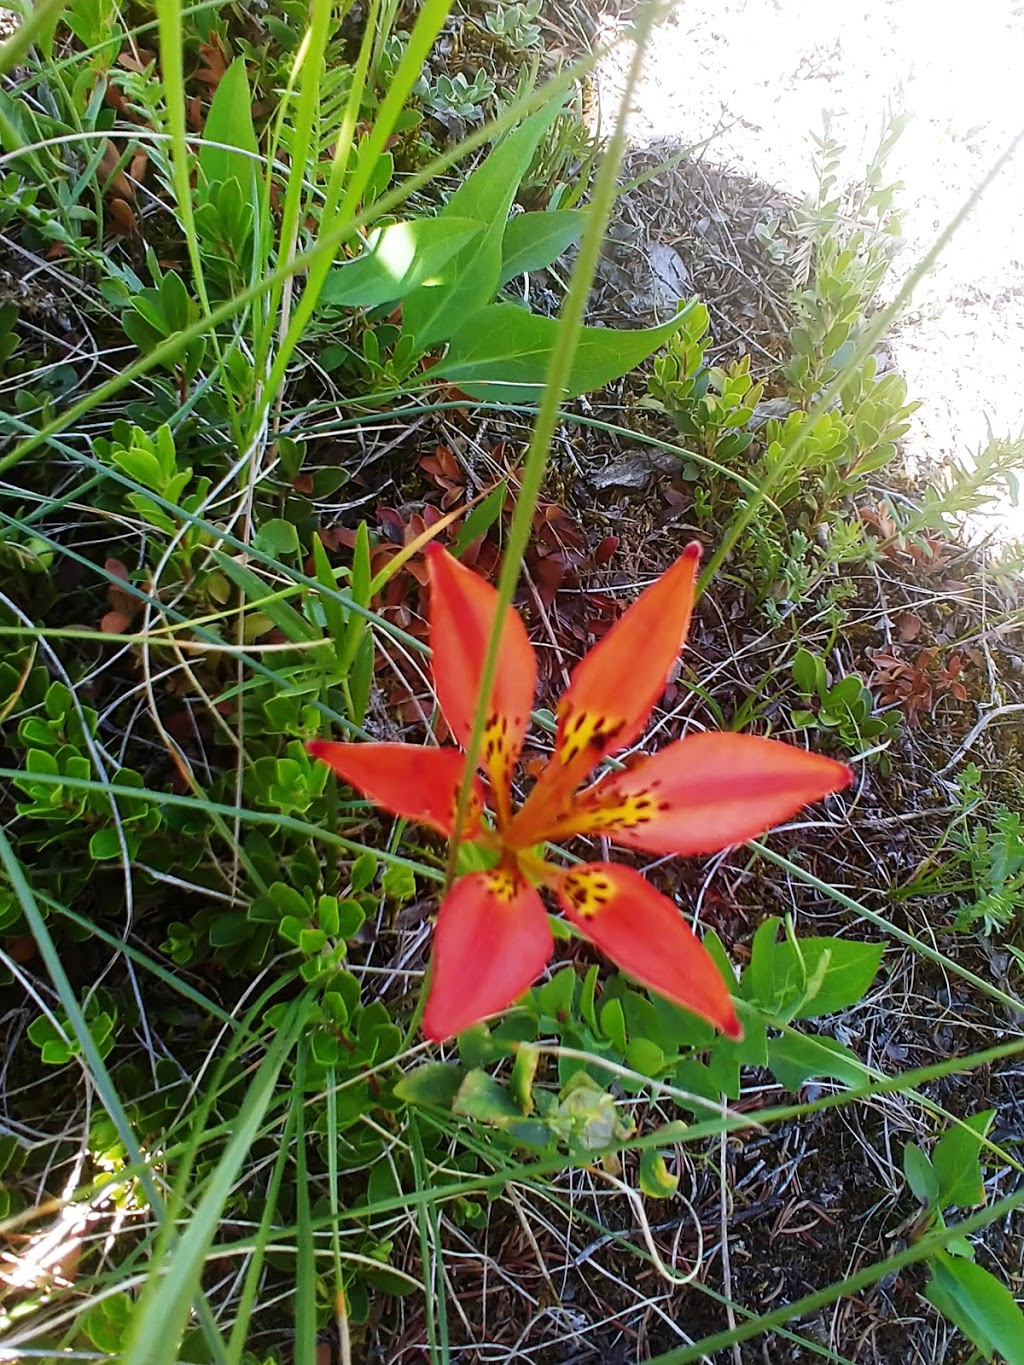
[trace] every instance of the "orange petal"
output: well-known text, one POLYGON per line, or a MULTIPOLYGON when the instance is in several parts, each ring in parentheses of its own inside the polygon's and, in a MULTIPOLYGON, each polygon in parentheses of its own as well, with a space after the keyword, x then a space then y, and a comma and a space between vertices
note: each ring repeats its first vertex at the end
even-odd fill
MULTIPOLYGON (((454 748, 433 748, 393 743, 346 743, 312 740, 305 745, 309 754, 327 763, 348 784, 391 813, 429 826, 446 836, 452 835, 458 795, 465 769, 465 755, 454 748)), ((484 803, 482 785, 475 777, 460 838, 471 839, 478 831, 484 803)))
MULTIPOLYGON (((482 673, 497 609, 497 591, 435 543, 427 552, 430 587, 430 638, 434 682, 441 708, 457 742, 466 747, 470 740, 482 673)), ((481 760, 491 780, 500 824, 507 821, 510 811, 509 795, 514 768, 528 726, 536 683, 536 658, 520 616, 509 608, 504 618, 496 678, 488 707, 481 760)))
POLYGON ((629 607, 620 619, 577 666, 558 708, 558 725, 553 756, 517 818, 511 834, 516 847, 527 847, 549 836, 550 820, 562 811, 574 791, 603 757, 627 746, 640 734, 662 692, 690 625, 701 546, 693 541, 675 563, 629 607))
POLYGON ((689 855, 711 853, 748 840, 796 814, 802 807, 849 785, 853 775, 846 765, 788 744, 754 736, 719 732, 692 735, 642 760, 626 771, 610 774, 581 796, 575 808, 560 823, 552 837, 563 838, 576 834, 604 834, 620 844, 650 852, 689 855))
POLYGON ((500 867, 487 872, 471 874, 458 880, 442 905, 435 930, 432 975, 423 1022, 424 1037, 436 1041, 454 1036, 488 1016, 506 1009, 532 984, 552 955, 553 938, 544 907, 536 890, 510 870, 500 867))
POLYGON ((604 863, 582 864, 564 873, 557 892, 565 914, 613 962, 636 981, 713 1024, 732 1039, 741 1038, 742 1031, 726 985, 714 961, 690 929, 674 903, 653 888, 640 873, 628 867, 604 863))

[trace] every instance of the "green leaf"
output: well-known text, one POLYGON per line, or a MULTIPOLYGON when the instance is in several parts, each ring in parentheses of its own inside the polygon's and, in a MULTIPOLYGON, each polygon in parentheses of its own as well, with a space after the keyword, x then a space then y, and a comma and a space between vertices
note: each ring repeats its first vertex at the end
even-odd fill
MULTIPOLYGON (((887 943, 872 944, 840 939, 810 938, 798 941, 810 979, 814 981, 827 953, 828 959, 814 995, 803 1003, 796 1012, 795 1018, 810 1019, 833 1013, 857 1003, 869 988, 876 974, 887 943)), ((778 945, 782 955, 795 955, 791 944, 778 945)))
POLYGON ((782 922, 778 916, 770 916, 759 925, 752 940, 749 963, 743 974, 740 990, 745 998, 767 1010, 771 1008, 777 996, 775 949, 778 929, 782 922))
POLYGON ((656 1077, 663 1075, 668 1069, 664 1053, 654 1042, 645 1037, 633 1037, 628 1042, 625 1052, 625 1061, 628 1066, 643 1076, 656 1077))
POLYGON ((290 915, 295 917, 305 925, 310 921, 313 913, 312 908, 297 889, 288 883, 281 881, 275 881, 267 888, 267 892, 281 916, 290 915))
POLYGON ((810 1078, 833 1078, 851 1086, 861 1085, 870 1079, 870 1073, 852 1050, 830 1038, 816 1037, 791 1033, 786 1035, 768 1039, 768 1066, 777 1079, 785 1088, 796 1091, 810 1078))
MULTIPOLYGON (((531 314, 516 305, 492 304, 465 320, 451 342, 447 353, 431 373, 456 384, 471 397, 488 401, 520 403, 538 403, 554 349, 565 344, 559 320, 531 314)), ((624 331, 582 326, 564 399, 596 390, 632 370, 677 331, 683 318, 682 314, 660 327, 624 331)))
POLYGON ((483 1070, 476 1069, 466 1075, 459 1088, 452 1106, 453 1113, 501 1126, 512 1120, 522 1119, 522 1113, 512 1096, 495 1080, 483 1070))
POLYGON ((312 538, 313 564, 317 580, 325 591, 318 596, 323 613, 327 631, 334 642, 336 655, 342 645, 346 627, 345 609, 333 594, 337 592, 337 578, 319 536, 315 532, 312 538))
POLYGON ((875 976, 886 944, 868 944, 841 939, 811 938, 774 942, 779 922, 773 919, 764 922, 756 932, 744 981, 748 988, 747 998, 778 1018, 817 1018, 853 1005, 863 997, 875 976))
POLYGON ((464 1074, 457 1065, 441 1062, 431 1062, 419 1067, 402 1077, 394 1086, 394 1094, 400 1099, 408 1103, 418 1105, 429 1105, 450 1110, 459 1090, 464 1074))
POLYGON ((259 151, 251 116, 252 100, 247 79, 244 58, 235 59, 222 77, 213 98, 206 120, 199 150, 199 167, 206 184, 211 185, 236 179, 244 191, 251 185, 259 163, 252 157, 259 151))
POLYGON ((906 1178, 912 1192, 919 1202, 927 1206, 935 1204, 939 1194, 939 1181, 935 1170, 929 1158, 917 1144, 908 1141, 903 1150, 903 1167, 906 1178))
POLYGON ((455 539, 454 549, 457 557, 475 540, 483 536, 500 517, 508 492, 508 485, 503 481, 497 485, 480 503, 475 506, 465 519, 455 539))
POLYGON ((679 1183, 679 1176, 672 1174, 668 1171, 663 1154, 653 1149, 645 1149, 641 1155, 639 1174, 640 1191, 649 1198, 661 1199, 668 1198, 675 1194, 679 1183))
POLYGON ((481 225, 481 232, 449 261, 437 283, 414 290, 406 297, 403 308, 403 331, 414 339, 420 352, 454 335, 470 315, 483 308, 496 294, 501 276, 502 244, 512 201, 540 141, 562 107, 557 99, 534 114, 502 139, 452 196, 439 217, 451 220, 468 219, 481 225))
POLYGON ((523 213, 511 219, 506 226, 503 239, 500 286, 525 272, 546 268, 581 237, 586 221, 586 214, 577 210, 553 211, 523 213))
POLYGON ((385 896, 401 904, 405 904, 415 898, 416 892, 416 881, 413 869, 402 864, 394 863, 387 867, 381 879, 382 889, 385 896))
POLYGON ((319 631, 302 617, 299 613, 284 600, 273 596, 275 590, 250 569, 238 560, 220 551, 213 551, 213 558, 224 574, 242 590, 250 607, 258 606, 261 612, 291 641, 309 641, 320 638, 319 631))
POLYGON ((526 1117, 532 1113, 534 1106, 532 1088, 539 1064, 540 1056, 537 1048, 523 1042, 517 1049, 509 1082, 509 1090, 521 1113, 526 1117))
POLYGON ((981 1138, 986 1135, 996 1113, 994 1108, 965 1118, 963 1126, 954 1126, 937 1142, 932 1153, 932 1162, 937 1173, 939 1189, 936 1201, 939 1207, 971 1207, 986 1202, 980 1159, 981 1138))
MULTIPOLYGON (((368 608, 371 595, 371 562, 368 527, 363 521, 357 528, 349 584, 351 599, 358 607, 368 608)), ((343 645, 337 652, 341 669, 346 673, 350 671, 360 650, 364 646, 367 629, 367 620, 361 613, 350 612, 343 645)))
POLYGON ((468 219, 445 215, 435 218, 395 223, 371 233, 366 252, 357 259, 335 268, 327 276, 319 299, 322 304, 355 308, 374 308, 403 299, 417 286, 433 287, 440 273, 454 255, 483 231, 483 223, 468 219))
POLYGON ((801 693, 807 696, 815 696, 823 689, 826 683, 825 662, 802 647, 797 652, 792 663, 792 674, 795 685, 801 693))
POLYGON ((298 533, 293 523, 282 518, 273 518, 262 524, 253 539, 254 548, 277 559, 281 559, 296 555, 300 552, 300 543, 298 533))
POLYGON ((89 848, 90 856, 97 861, 105 861, 120 858, 122 853, 120 840, 116 828, 110 827, 96 830, 90 839, 89 848))
POLYGON ((602 1034, 612 1042, 620 1054, 625 1056, 627 1045, 624 1014, 621 1002, 615 998, 603 1002, 599 1012, 600 1027, 602 1034))
POLYGON ((962 1331, 988 1361, 998 1351, 1008 1365, 1024 1365, 1024 1316, 1006 1286, 976 1263, 939 1251, 931 1263, 933 1277, 924 1290, 925 1297, 962 1331))

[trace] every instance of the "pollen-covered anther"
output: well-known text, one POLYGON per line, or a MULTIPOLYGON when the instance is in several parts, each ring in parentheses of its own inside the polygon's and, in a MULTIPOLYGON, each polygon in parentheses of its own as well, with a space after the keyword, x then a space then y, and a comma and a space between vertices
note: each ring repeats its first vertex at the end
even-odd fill
POLYGON ((609 879, 599 872, 569 872, 562 878, 562 892, 580 916, 589 917, 596 915, 613 897, 614 889, 609 879))
POLYGON ((588 748, 600 752, 606 750, 624 727, 623 718, 581 711, 566 714, 561 730, 561 739, 556 749, 556 756, 563 765, 570 763, 588 748))

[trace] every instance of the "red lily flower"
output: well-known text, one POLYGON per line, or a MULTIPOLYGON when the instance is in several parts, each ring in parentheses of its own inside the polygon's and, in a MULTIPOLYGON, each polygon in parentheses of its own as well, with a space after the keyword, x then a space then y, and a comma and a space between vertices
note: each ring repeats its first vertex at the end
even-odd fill
MULTIPOLYGON (((553 891, 566 918, 631 977, 738 1038, 742 1033, 727 987, 711 958, 672 903, 629 867, 599 861, 563 868, 539 856, 534 846, 571 836, 599 834, 628 847, 655 853, 707 854, 743 842, 852 780, 845 765, 777 741, 731 733, 697 733, 602 777, 577 796, 577 790, 600 761, 636 740, 660 695, 689 628, 700 548, 695 542, 630 607, 576 668, 559 706, 553 754, 521 808, 512 812, 512 779, 528 725, 536 681, 536 659, 520 616, 509 608, 502 622, 498 672, 488 707, 479 765, 488 785, 475 773, 459 839, 478 841, 498 855, 493 869, 459 877, 441 906, 435 933, 432 979, 424 1016, 424 1035, 439 1041, 512 1004, 541 973, 553 950, 553 937, 538 886, 553 891), (488 788, 495 825, 482 823, 488 788)), ((470 740, 484 660, 498 605, 496 590, 435 544, 428 552, 432 670, 439 703, 454 737, 464 748, 470 740)), ((467 755, 462 750, 387 743, 341 743, 313 740, 307 749, 381 807, 452 837, 467 755)))

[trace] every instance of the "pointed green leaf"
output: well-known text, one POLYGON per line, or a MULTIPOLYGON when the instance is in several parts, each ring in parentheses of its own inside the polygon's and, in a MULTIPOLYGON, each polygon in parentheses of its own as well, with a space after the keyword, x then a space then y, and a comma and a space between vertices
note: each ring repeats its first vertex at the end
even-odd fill
MULTIPOLYGON (((558 320, 534 315, 515 305, 494 304, 480 310, 455 333, 447 353, 432 372, 454 383, 472 397, 495 402, 538 403, 555 348, 565 345, 565 338, 558 320)), ((565 399, 596 390, 632 370, 668 339, 681 325, 682 313, 668 323, 655 328, 624 331, 591 327, 581 327, 565 399)))
POLYGON ((586 222, 586 214, 576 210, 523 213, 509 220, 503 236, 500 285, 526 272, 547 267, 579 240, 586 222))
POLYGON ((341 604, 333 595, 337 590, 337 577, 319 537, 315 532, 312 539, 313 562, 316 578, 325 591, 318 596, 328 633, 335 644, 336 653, 341 649, 346 629, 345 611, 341 604))
POLYGON ((940 1250, 931 1263, 933 1277, 924 1290, 925 1297, 962 1331, 988 1361, 998 1351, 1007 1365, 1024 1365, 1024 1316, 1007 1287, 981 1266, 940 1250))
POLYGON ((768 1039, 768 1066, 781 1085, 796 1092, 810 1078, 833 1078, 851 1086, 861 1085, 870 1079, 870 1073, 852 1050, 830 1038, 794 1034, 768 1039))
POLYGON ((498 289, 501 275, 502 243, 512 201, 540 141, 562 107, 558 99, 531 116, 500 141, 450 199, 439 217, 446 219, 469 219, 481 225, 481 232, 449 261, 439 282, 430 287, 422 286, 407 295, 403 308, 403 331, 414 339, 420 352, 452 336, 467 318, 492 300, 498 289))
POLYGON ((980 1159, 981 1138, 986 1135, 996 1114, 993 1108, 965 1118, 963 1126, 953 1126, 937 1143, 932 1154, 932 1161, 937 1174, 939 1187, 937 1199, 939 1207, 971 1207, 986 1202, 980 1159))
POLYGON ((908 1142, 903 1150, 903 1169, 912 1192, 919 1202, 927 1206, 935 1204, 939 1191, 939 1182, 934 1167, 926 1154, 916 1143, 908 1142))
POLYGON ((353 308, 374 308, 403 299, 417 286, 433 287, 439 274, 454 255, 483 230, 483 225, 470 219, 442 216, 436 218, 394 223, 369 235, 366 252, 357 259, 333 269, 326 278, 320 297, 320 303, 353 308))
POLYGON ((247 78, 244 58, 240 57, 234 60, 222 77, 212 100, 199 149, 199 166, 206 185, 225 183, 233 177, 246 192, 259 164, 252 158, 259 151, 252 120, 252 100, 247 78))

